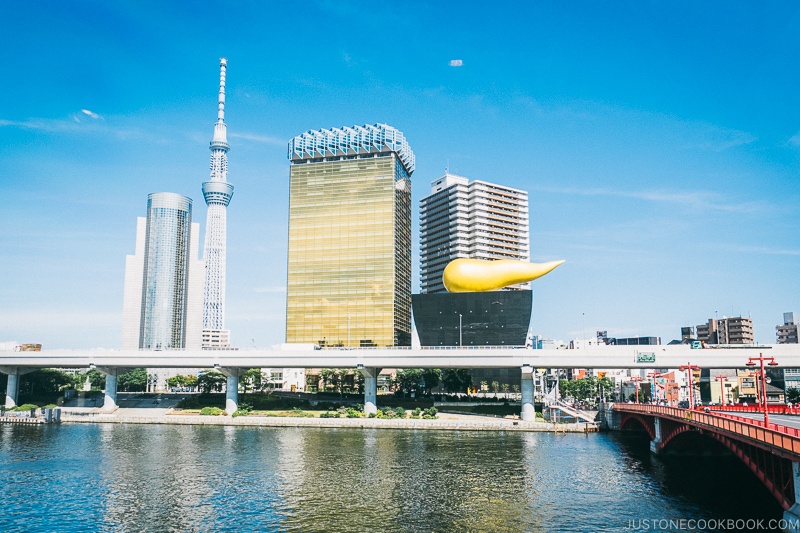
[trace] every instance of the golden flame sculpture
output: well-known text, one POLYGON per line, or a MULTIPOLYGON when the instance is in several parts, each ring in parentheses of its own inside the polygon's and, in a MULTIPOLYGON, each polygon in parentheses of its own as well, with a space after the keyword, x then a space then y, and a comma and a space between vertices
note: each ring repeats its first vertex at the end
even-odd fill
POLYGON ((562 260, 540 263, 532 263, 524 261, 505 259, 491 261, 465 258, 459 258, 450 262, 445 269, 443 275, 443 281, 446 288, 450 293, 465 292, 483 292, 497 290, 512 285, 528 282, 543 276, 566 261, 562 260))

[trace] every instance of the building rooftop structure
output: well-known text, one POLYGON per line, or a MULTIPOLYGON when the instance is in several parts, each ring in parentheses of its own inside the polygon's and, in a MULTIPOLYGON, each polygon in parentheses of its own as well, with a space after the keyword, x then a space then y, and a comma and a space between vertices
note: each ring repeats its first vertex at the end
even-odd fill
POLYGON ((311 160, 330 161, 375 157, 379 154, 394 152, 408 174, 411 175, 415 169, 415 156, 402 132, 385 124, 380 123, 373 125, 356 126, 315 130, 310 130, 294 137, 289 143, 288 156, 292 164, 302 164, 311 160))

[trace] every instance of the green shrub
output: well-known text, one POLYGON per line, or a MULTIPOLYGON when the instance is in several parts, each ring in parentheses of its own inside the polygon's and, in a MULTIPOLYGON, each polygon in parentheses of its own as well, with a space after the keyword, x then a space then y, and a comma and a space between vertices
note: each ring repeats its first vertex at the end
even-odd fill
POLYGON ((395 417, 404 419, 407 417, 407 413, 403 407, 396 407, 395 410, 395 417))
MULTIPOLYGON (((235 417, 242 416, 246 416, 250 414, 252 410, 252 405, 244 402, 241 402, 238 407, 237 411, 234 412, 232 416, 235 417)), ((202 410, 201 413, 202 415, 202 410)))
POLYGON ((348 408, 346 411, 346 417, 349 418, 360 418, 363 414, 358 410, 354 408, 348 408))
POLYGON ((411 418, 415 419, 419 419, 421 416, 422 409, 420 408, 416 408, 412 411, 411 415, 411 418))
POLYGON ((205 407, 201 409, 199 414, 205 416, 219 416, 225 414, 224 410, 217 407, 205 407))
POLYGON ((425 419, 438 419, 437 413, 438 413, 437 409, 435 407, 431 407, 424 410, 422 416, 425 419))
POLYGON ((320 414, 320 418, 340 418, 341 415, 339 411, 327 411, 320 414))
POLYGON ((378 417, 378 413, 376 412, 371 412, 368 416, 368 418, 376 418, 378 417))
POLYGON ((39 409, 39 406, 34 404, 28 403, 27 403, 15 407, 9 410, 16 411, 29 411, 32 409, 39 409))

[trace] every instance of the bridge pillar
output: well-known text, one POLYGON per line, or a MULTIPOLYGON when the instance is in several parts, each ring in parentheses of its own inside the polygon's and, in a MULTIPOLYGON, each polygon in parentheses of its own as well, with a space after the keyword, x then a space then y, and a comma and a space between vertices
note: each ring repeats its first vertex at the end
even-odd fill
POLYGON ((19 382, 19 376, 20 376, 18 368, 15 368, 13 372, 8 372, 7 385, 6 391, 5 406, 6 409, 10 409, 17 406, 19 382))
POLYGON ((238 410, 238 390, 240 369, 233 367, 224 367, 216 366, 213 368, 227 377, 226 386, 226 399, 225 410, 228 415, 231 415, 238 410))
POLYGON ((655 437, 650 443, 650 449, 652 453, 659 453, 659 447, 662 441, 661 419, 657 417, 654 417, 654 429, 655 437))
POLYGON ((787 528, 784 530, 791 533, 800 533, 800 463, 796 462, 792 462, 792 467, 794 494, 794 503, 790 509, 784 511, 783 517, 786 522, 787 528))
POLYGON ((377 378, 381 370, 381 369, 373 367, 366 368, 359 365, 358 369, 364 377, 364 411, 367 417, 368 416, 373 413, 377 413, 377 378))
POLYGON ((225 411, 231 415, 238 410, 238 395, 239 375, 228 375, 227 378, 225 411))
POLYGON ((106 374, 104 400, 102 409, 105 411, 113 411, 118 408, 117 401, 117 380, 118 368, 105 368, 100 371, 106 374))
POLYGON ((524 421, 535 421, 534 392, 534 379, 533 368, 528 365, 523 365, 521 371, 521 419, 524 421))
POLYGON ((8 378, 7 382, 5 404, 6 409, 10 409, 17 406, 20 382, 20 377, 25 374, 35 371, 38 368, 31 368, 11 366, 0 366, 0 373, 7 374, 8 378))
POLYGON ((117 376, 129 370, 128 368, 110 367, 97 367, 96 370, 106 375, 104 398, 102 410, 107 411, 113 411, 118 408, 117 399, 117 385, 118 383, 117 376))

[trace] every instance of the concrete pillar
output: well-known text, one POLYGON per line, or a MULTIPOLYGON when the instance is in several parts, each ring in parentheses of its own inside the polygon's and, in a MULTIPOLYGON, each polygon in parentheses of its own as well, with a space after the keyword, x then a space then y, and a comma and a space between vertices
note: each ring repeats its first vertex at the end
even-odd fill
POLYGON ((225 410, 229 415, 231 415, 238 410, 238 390, 239 378, 238 373, 229 373, 227 376, 226 399, 225 410))
POLYGON ((118 369, 114 368, 106 368, 102 370, 106 375, 104 400, 102 409, 105 411, 113 411, 118 408, 117 401, 117 377, 118 369))
POLYGON ((792 462, 793 485, 794 491, 794 503, 789 510, 784 511, 783 518, 785 522, 783 530, 792 533, 800 533, 800 463, 796 462, 792 462))
POLYGON ((654 421, 655 437, 650 443, 650 449, 652 453, 659 453, 659 447, 662 441, 661 419, 655 416, 654 421))
POLYGON ((373 413, 377 413, 377 378, 381 369, 372 367, 370 368, 365 368, 359 365, 358 369, 364 377, 364 411, 367 416, 373 413))
POLYGON ((6 409, 10 409, 17 406, 19 382, 20 373, 18 368, 13 368, 8 374, 5 404, 6 409))
POLYGON ((534 392, 534 388, 533 367, 526 365, 524 365, 521 370, 521 419, 524 421, 535 421, 534 392))

